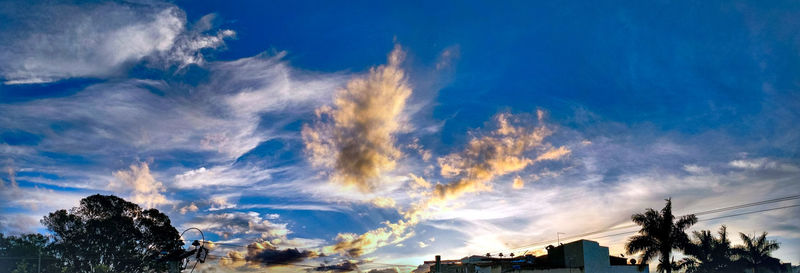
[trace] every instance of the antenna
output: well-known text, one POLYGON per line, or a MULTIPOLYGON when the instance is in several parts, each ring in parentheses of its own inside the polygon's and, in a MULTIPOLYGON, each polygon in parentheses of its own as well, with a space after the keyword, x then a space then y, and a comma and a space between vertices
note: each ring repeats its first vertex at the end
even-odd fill
POLYGON ((560 240, 560 236, 561 234, 565 234, 567 233, 557 232, 557 239, 558 245, 561 245, 560 240))

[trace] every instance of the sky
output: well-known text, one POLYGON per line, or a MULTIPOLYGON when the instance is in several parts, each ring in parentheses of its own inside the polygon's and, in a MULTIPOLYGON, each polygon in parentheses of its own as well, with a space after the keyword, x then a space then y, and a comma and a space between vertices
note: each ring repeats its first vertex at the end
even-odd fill
MULTIPOLYGON (((538 253, 557 240, 595 239, 617 256, 636 227, 577 237, 581 234, 629 225, 631 214, 663 207, 665 198, 672 198, 675 213, 682 215, 800 194, 800 38, 800 1, 507 1, 503 3, 434 1, 282 1, 130 1, 0 1, 0 204, 0 233, 47 232, 38 221, 49 212, 76 206, 81 198, 94 194, 113 194, 168 215, 177 229, 200 228, 212 243, 211 261, 198 268, 203 272, 274 271, 278 272, 319 271, 408 272, 439 254, 446 260, 490 252, 538 253)), ((701 215, 691 230, 715 230, 725 224, 738 244, 738 233, 766 233, 782 245, 773 255, 787 262, 800 263, 800 203, 795 199, 701 215)))

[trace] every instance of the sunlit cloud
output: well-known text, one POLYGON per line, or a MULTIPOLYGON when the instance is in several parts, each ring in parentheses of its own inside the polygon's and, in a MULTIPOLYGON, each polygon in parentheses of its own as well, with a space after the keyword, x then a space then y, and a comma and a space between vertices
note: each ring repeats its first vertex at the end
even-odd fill
POLYGON ((323 253, 338 254, 349 257, 357 257, 371 253, 383 246, 399 243, 412 236, 414 232, 409 229, 411 225, 403 220, 397 223, 383 222, 385 226, 368 231, 362 234, 346 233, 339 233, 336 238, 337 243, 331 246, 328 246, 323 249, 323 253))
POLYGON ((383 246, 400 243, 414 235, 412 228, 432 215, 431 209, 435 206, 441 207, 448 202, 459 198, 468 193, 492 190, 491 183, 495 182, 495 178, 522 170, 537 161, 558 159, 568 154, 570 150, 563 148, 541 150, 542 155, 533 159, 529 158, 528 154, 550 146, 543 140, 552 133, 542 124, 527 128, 521 118, 507 114, 499 114, 496 118, 496 129, 484 136, 475 137, 469 141, 464 151, 444 156, 438 159, 442 176, 453 181, 446 184, 437 184, 432 187, 430 182, 411 174, 411 188, 423 193, 411 195, 421 198, 403 213, 404 219, 393 223, 384 221, 383 226, 361 234, 341 233, 336 237, 337 243, 325 250, 352 257, 357 257, 371 253, 383 246), (538 159, 543 155, 544 159, 538 159))
POLYGON ((196 206, 194 202, 193 202, 188 205, 180 208, 179 211, 181 214, 185 214, 188 212, 194 212, 198 211, 199 208, 196 206))
POLYGON ((116 180, 109 183, 108 188, 117 192, 133 192, 130 196, 130 200, 138 204, 140 204, 148 208, 155 207, 159 205, 171 203, 162 193, 166 190, 162 182, 156 181, 151 173, 148 164, 143 161, 138 164, 132 164, 128 170, 120 170, 113 173, 116 180))
MULTIPOLYGON (((442 176, 453 181, 445 184, 436 184, 429 197, 417 203, 405 213, 405 218, 415 221, 426 214, 431 206, 440 205, 457 198, 467 193, 489 191, 493 190, 492 183, 496 177, 520 171, 537 161, 559 159, 569 154, 569 149, 562 147, 546 150, 534 159, 529 158, 527 154, 550 145, 543 140, 553 132, 543 124, 533 127, 514 124, 521 122, 520 117, 513 116, 508 114, 498 114, 496 118, 496 129, 485 136, 475 137, 469 141, 464 151, 437 158, 442 176)), ((538 120, 542 121, 541 110, 538 114, 538 120)))
POLYGON ((366 76, 353 79, 336 94, 333 107, 325 106, 316 110, 318 120, 313 124, 305 126, 302 131, 303 137, 310 160, 314 165, 332 169, 332 181, 357 188, 363 192, 372 192, 380 183, 380 176, 383 172, 393 170, 397 160, 403 153, 396 147, 395 138, 402 126, 402 114, 407 100, 411 93, 411 89, 407 83, 403 70, 399 67, 406 53, 397 45, 388 58, 388 64, 372 68, 366 76))

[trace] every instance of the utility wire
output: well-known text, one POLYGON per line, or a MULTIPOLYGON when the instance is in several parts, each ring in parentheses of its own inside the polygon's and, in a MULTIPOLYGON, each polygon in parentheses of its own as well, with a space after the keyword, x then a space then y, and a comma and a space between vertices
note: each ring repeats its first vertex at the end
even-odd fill
MULTIPOLYGON (((754 202, 701 211, 692 214, 697 215, 703 215, 719 213, 728 211, 757 206, 787 201, 800 199, 800 194, 788 196, 755 202, 754 202)), ((634 223, 626 225, 600 230, 583 233, 565 238, 563 239, 567 240, 595 235, 612 231, 621 230, 637 227, 634 223)), ((757 213, 800 206, 800 205, 791 205, 793 206, 788 206, 755 211, 699 220, 700 221, 706 221, 724 218, 733 217, 755 213, 757 213)), ((554 242, 554 240, 544 240, 546 241, 533 242, 521 247, 511 249, 512 251, 517 250, 528 249, 532 247, 554 242)), ((637 231, 627 231, 627 232, 588 238, 591 239, 597 239, 634 233, 637 231)), ((241 245, 225 243, 216 243, 204 240, 204 243, 208 242, 217 245, 241 247, 251 248, 251 245, 241 245)), ((380 265, 395 266, 413 266, 411 265, 404 265, 382 264, 380 265)), ((223 259, 228 257, 219 257, 223 259)), ((379 263, 371 263, 375 265, 379 263)))
MULTIPOLYGON (((787 201, 800 199, 800 194, 777 198, 719 208, 691 213, 696 215, 703 215, 719 213, 734 210, 751 207, 787 201)), ((588 232, 575 235, 562 239, 567 240, 595 235, 612 231, 621 230, 638 227, 635 223, 626 225, 588 232)), ((755 211, 736 214, 704 219, 697 221, 708 221, 717 219, 733 217, 756 213, 764 212, 774 210, 796 207, 800 205, 791 205, 782 207, 766 209, 755 211)), ((528 249, 531 247, 553 242, 556 240, 546 240, 532 243, 521 247, 509 249, 513 251, 516 250, 528 249)), ((250 245, 242 245, 227 243, 216 243, 212 241, 202 240, 203 244, 210 243, 214 245, 229 246, 248 248, 255 247, 250 245)), ((589 238, 586 239, 595 239, 618 236, 633 233, 637 231, 628 231, 626 232, 589 238)), ((413 265, 406 265, 384 264, 367 262, 373 264, 391 266, 408 266, 413 267, 413 265)), ((221 259, 231 259, 228 257, 208 254, 209 257, 215 257, 221 259)), ((311 266, 300 264, 287 264, 280 265, 288 265, 311 266)))
MULTIPOLYGON (((707 214, 716 213, 753 206, 766 204, 796 199, 800 198, 800 195, 781 198, 733 206, 711 210, 700 212, 697 214, 707 214)), ((791 208, 800 207, 800 204, 783 206, 727 215, 703 219, 699 219, 698 222, 701 222, 734 217, 791 208)), ((632 234, 639 231, 629 231, 618 233, 588 238, 586 239, 598 239, 632 234)), ((283 265, 303 267, 316 268, 324 265, 317 266, 313 265, 293 263, 276 263, 274 262, 266 265, 283 265)), ((626 227, 619 227, 598 231, 583 233, 584 234, 597 234, 627 228, 636 227, 634 226, 628 226, 626 227)), ((29 256, 19 256, 13 257, 8 256, 4 257, 0 257, 0 259, 36 259, 39 257, 29 256)), ((405 267, 415 267, 412 265, 406 265, 390 264, 370 262, 366 262, 366 264, 372 264, 388 266, 405 267)), ((518 250, 540 245, 544 243, 555 242, 553 240, 539 242, 535 245, 530 245, 512 249, 510 250, 518 250)), ((223 256, 209 254, 207 257, 212 258, 233 260, 232 258, 223 256)), ((52 257, 42 257, 42 259, 53 260, 58 260, 58 258, 52 257)), ((244 247, 240 245, 232 245, 236 246, 244 247)), ((571 237, 565 239, 571 239, 571 237)))
MULTIPOLYGON (((795 195, 772 199, 749 203, 725 207, 692 213, 696 216, 717 213, 738 209, 786 201, 800 199, 800 194, 795 195)), ((567 240, 576 238, 589 236, 601 233, 634 227, 638 226, 635 223, 596 231, 587 232, 565 238, 561 238, 567 240)), ((218 243, 211 241, 202 241, 216 245, 229 246, 252 248, 252 246, 227 243, 218 243)), ((547 240, 543 241, 530 243, 528 245, 538 244, 551 242, 553 240, 547 240)))
MULTIPOLYGON (((795 195, 774 199, 721 208, 694 213, 694 215, 701 215, 717 213, 744 208, 749 207, 785 201, 791 200, 800 199, 800 195, 795 195)), ((795 207, 800 207, 800 204, 796 205, 792 205, 774 208, 765 209, 754 211, 716 217, 704 219, 699 219, 698 222, 740 216, 750 214, 795 207)), ((611 231, 626 229, 636 227, 639 225, 631 224, 607 229, 594 231, 580 234, 566 238, 561 238, 567 240, 599 234, 611 231)), ((527 249, 532 247, 554 242, 557 240, 548 240, 531 243, 524 246, 511 249, 510 250, 516 250, 527 249)), ((627 232, 605 236, 595 237, 593 238, 601 238, 617 236, 617 235, 634 233, 639 231, 631 231, 627 232)))
MULTIPOLYGON (((704 219, 699 219, 698 222, 701 222, 715 220, 725 218, 735 217, 749 214, 753 214, 758 213, 770 211, 784 209, 796 207, 800 207, 800 203, 795 205, 792 205, 780 207, 766 209, 760 210, 741 213, 710 218, 704 219)), ((638 230, 634 231, 630 231, 601 236, 597 237, 587 238, 588 239, 599 239, 619 236, 624 235, 629 235, 634 234, 638 232, 638 230)))
MULTIPOLYGON (((785 201, 789 200, 800 199, 800 195, 774 199, 756 202, 733 206, 698 212, 698 214, 711 214, 760 205, 785 201)), ((701 222, 746 215, 790 208, 800 207, 800 204, 764 209, 709 218, 703 219, 699 219, 698 222, 701 222)), ((582 237, 618 230, 629 228, 638 227, 637 225, 627 225, 608 229, 584 233, 581 235, 577 235, 565 239, 571 239, 575 237, 582 237)), ((633 234, 639 231, 628 231, 624 232, 587 238, 588 239, 598 239, 633 234)), ((519 250, 528 248, 531 246, 537 246, 546 243, 554 242, 556 240, 540 241, 535 245, 530 245, 512 249, 513 250, 519 250)), ((367 264, 372 264, 388 266, 405 267, 415 267, 412 265, 404 265, 367 262, 367 264)), ((282 265, 288 265, 309 266, 311 265, 288 263, 276 263, 282 265)), ((232 259, 227 257, 212 255, 208 255, 223 259, 232 259)), ((240 245, 232 245, 234 246, 247 247, 240 245)))

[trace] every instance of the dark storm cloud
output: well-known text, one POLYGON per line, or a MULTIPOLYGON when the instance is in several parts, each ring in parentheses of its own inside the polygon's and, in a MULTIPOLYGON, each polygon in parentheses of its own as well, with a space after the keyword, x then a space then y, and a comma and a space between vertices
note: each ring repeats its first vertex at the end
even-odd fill
POLYGON ((315 268, 314 271, 329 272, 349 272, 354 271, 358 269, 358 265, 355 263, 349 261, 345 261, 345 262, 337 264, 329 265, 319 265, 321 266, 315 268))
POLYGON ((260 244, 256 243, 248 245, 248 252, 246 257, 245 255, 245 260, 251 263, 256 263, 265 266, 274 266, 285 265, 300 262, 308 258, 318 257, 316 253, 311 251, 305 250, 301 251, 295 248, 290 248, 281 250, 267 243, 260 244))

